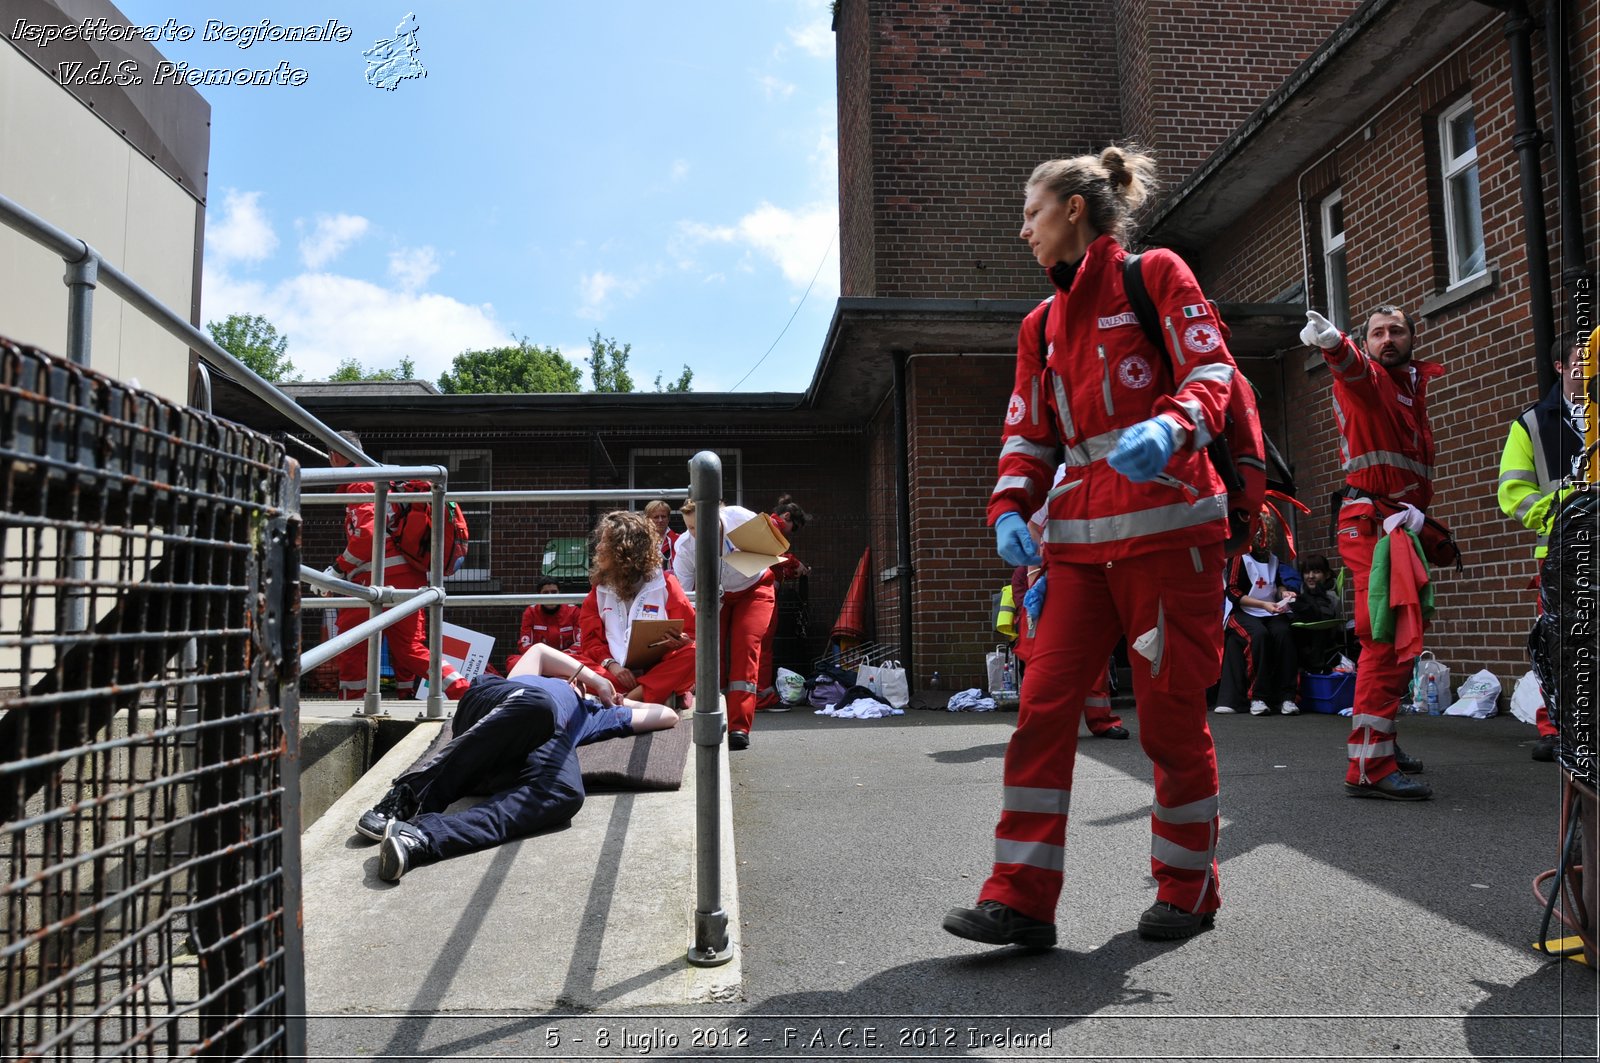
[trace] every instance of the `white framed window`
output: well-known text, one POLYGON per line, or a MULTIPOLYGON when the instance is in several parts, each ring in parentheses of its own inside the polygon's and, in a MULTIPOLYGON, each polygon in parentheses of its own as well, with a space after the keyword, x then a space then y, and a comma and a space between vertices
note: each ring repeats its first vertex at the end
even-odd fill
POLYGON ((1474 113, 1471 99, 1467 98, 1449 108, 1438 119, 1439 146, 1443 194, 1443 213, 1450 287, 1482 274, 1487 266, 1480 196, 1474 113))
MULTIPOLYGON (((667 489, 682 489, 689 485, 688 460, 703 448, 634 448, 629 455, 629 488, 640 492, 631 502, 630 508, 640 509, 656 496, 651 492, 667 489)), ((723 502, 743 506, 742 449, 716 449, 722 463, 723 483, 723 502)), ((681 526, 681 519, 675 515, 682 501, 674 500, 674 527, 681 526)))
POLYGON ((1335 190, 1321 200, 1320 210, 1323 277, 1330 318, 1341 330, 1348 330, 1349 320, 1344 218, 1341 190, 1335 190))
MULTIPOLYGON (((407 449, 403 450, 385 450, 383 457, 386 464, 405 465, 442 465, 448 470, 448 491, 492 490, 492 455, 488 449, 459 449, 439 450, 407 449)), ((466 583, 486 581, 491 578, 492 506, 485 502, 461 503, 461 508, 467 522, 469 535, 468 551, 462 569, 447 579, 447 583, 466 583)))

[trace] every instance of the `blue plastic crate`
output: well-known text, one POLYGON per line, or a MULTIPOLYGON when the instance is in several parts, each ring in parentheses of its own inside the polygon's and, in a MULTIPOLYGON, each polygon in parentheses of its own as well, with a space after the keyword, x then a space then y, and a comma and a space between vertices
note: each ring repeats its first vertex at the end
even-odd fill
POLYGON ((1353 706, 1356 674, 1350 672, 1325 674, 1301 673, 1302 707, 1310 711, 1327 714, 1334 714, 1353 706))

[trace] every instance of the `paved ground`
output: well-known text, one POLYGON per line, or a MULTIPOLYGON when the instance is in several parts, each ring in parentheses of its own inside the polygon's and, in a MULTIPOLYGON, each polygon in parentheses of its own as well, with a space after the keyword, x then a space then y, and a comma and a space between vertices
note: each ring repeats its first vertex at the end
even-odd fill
MULTIPOLYGON (((1340 790, 1345 722, 1335 717, 1213 717, 1223 772, 1222 884, 1225 906, 1215 931, 1181 944, 1143 943, 1131 928, 1154 894, 1148 871, 1149 768, 1136 743, 1084 739, 1075 787, 1060 949, 1039 956, 977 946, 943 934, 938 921, 949 905, 971 903, 985 874, 999 794, 1001 757, 1015 717, 917 712, 890 721, 840 721, 799 713, 760 716, 752 748, 731 758, 742 932, 742 1000, 730 1003, 503 1010, 487 999, 469 1016, 415 994, 407 1015, 313 1019, 310 1046, 322 1058, 474 1056, 478 1058, 745 1058, 1326 1059, 1596 1058, 1597 981, 1592 970, 1532 953, 1539 917, 1530 880, 1555 862, 1559 791, 1555 767, 1528 759, 1533 730, 1512 720, 1408 719, 1401 727, 1406 750, 1425 759, 1439 798, 1419 806, 1347 799, 1340 790)), ((415 990, 439 966, 437 956, 399 954, 378 977, 415 990)), ((488 888, 462 879, 461 891, 488 888)))

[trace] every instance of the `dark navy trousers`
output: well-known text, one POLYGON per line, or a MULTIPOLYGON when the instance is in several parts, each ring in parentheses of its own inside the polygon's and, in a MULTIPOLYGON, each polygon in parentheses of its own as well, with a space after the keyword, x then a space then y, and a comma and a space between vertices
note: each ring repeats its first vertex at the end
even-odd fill
POLYGON ((580 700, 567 682, 534 676, 511 680, 487 677, 477 681, 459 704, 453 723, 456 736, 429 763, 394 780, 409 785, 418 799, 420 812, 408 820, 428 838, 427 858, 441 859, 475 851, 568 822, 582 806, 585 796, 576 747, 583 743, 632 733, 629 710, 591 706, 580 700), (473 794, 489 794, 488 800, 457 812, 444 811, 457 799, 473 794))

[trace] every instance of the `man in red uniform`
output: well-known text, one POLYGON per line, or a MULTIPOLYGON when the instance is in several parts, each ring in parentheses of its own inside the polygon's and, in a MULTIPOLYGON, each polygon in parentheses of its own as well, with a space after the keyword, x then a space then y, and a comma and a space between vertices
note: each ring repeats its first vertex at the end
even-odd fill
MULTIPOLYGON (((381 537, 385 545, 384 585, 400 589, 413 589, 427 586, 427 577, 403 557, 383 526, 375 529, 374 502, 349 505, 346 510, 346 548, 333 564, 342 578, 364 586, 371 586, 375 537, 381 537)), ((429 658, 424 610, 404 616, 384 631, 399 697, 413 697, 417 678, 427 676, 429 658)), ((362 700, 366 695, 367 651, 364 643, 337 656, 341 700, 362 700)), ((457 701, 470 685, 447 661, 441 662, 441 680, 446 698, 457 701)), ((371 613, 363 606, 338 611, 337 627, 341 633, 365 621, 371 613)), ((351 494, 372 493, 376 487, 370 481, 347 484, 340 490, 351 494)), ((352 463, 335 451, 329 461, 336 468, 352 463)), ((340 434, 360 450, 359 437, 347 432, 340 434)))
POLYGON ((1405 756, 1396 743, 1396 716, 1412 670, 1410 662, 1398 660, 1394 644, 1373 641, 1366 592, 1375 548, 1386 533, 1384 522, 1391 517, 1416 531, 1432 498, 1434 444, 1426 410, 1427 384, 1445 371, 1436 363, 1414 359, 1415 325, 1408 312, 1385 304, 1367 315, 1364 351, 1319 313, 1309 310, 1301 341, 1320 349, 1331 371, 1345 485, 1338 520, 1338 549, 1354 580, 1356 631, 1360 644, 1345 788, 1348 795, 1402 801, 1424 800, 1432 796, 1431 788, 1407 775, 1423 771, 1422 761, 1405 756))
MULTIPOLYGON (((508 656, 506 663, 508 675, 528 648, 535 644, 543 644, 562 651, 567 651, 578 645, 580 638, 580 606, 570 604, 537 604, 527 607, 522 618, 517 653, 508 656)), ((547 577, 539 581, 537 588, 539 594, 560 594, 559 582, 547 577)))

